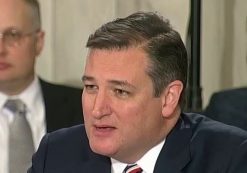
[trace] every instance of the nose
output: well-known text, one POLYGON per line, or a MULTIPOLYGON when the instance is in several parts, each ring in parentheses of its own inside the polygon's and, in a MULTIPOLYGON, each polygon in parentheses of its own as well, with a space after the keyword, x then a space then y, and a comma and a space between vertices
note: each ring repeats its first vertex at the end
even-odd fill
POLYGON ((95 118, 100 119, 105 116, 110 115, 112 111, 111 112, 110 102, 110 98, 111 97, 107 96, 107 93, 102 91, 99 91, 96 96, 94 101, 94 105, 92 113, 95 118))

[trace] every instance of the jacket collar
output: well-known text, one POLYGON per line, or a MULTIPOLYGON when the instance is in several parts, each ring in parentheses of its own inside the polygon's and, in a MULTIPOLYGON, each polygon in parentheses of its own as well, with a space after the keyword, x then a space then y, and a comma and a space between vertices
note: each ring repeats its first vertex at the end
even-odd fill
POLYGON ((187 164, 190 160, 190 141, 192 134, 192 129, 190 120, 189 120, 187 116, 182 114, 179 120, 174 128, 168 136, 167 135, 166 141, 159 155, 154 169, 154 173, 159 173, 163 172, 170 173, 179 173, 187 164))
POLYGON ((83 168, 79 170, 83 170, 80 172, 96 173, 96 172, 105 173, 110 173, 111 171, 111 163, 110 158, 105 156, 99 155, 95 153, 91 152, 89 158, 88 162, 86 162, 84 166, 82 166, 83 168))

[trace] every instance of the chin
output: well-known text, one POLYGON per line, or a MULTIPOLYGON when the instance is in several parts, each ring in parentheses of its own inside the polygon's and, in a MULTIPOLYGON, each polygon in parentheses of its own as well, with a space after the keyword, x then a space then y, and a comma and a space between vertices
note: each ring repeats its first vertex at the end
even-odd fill
POLYGON ((97 141, 99 142, 90 142, 90 147, 92 150, 94 152, 101 155, 107 156, 111 157, 109 156, 114 155, 115 152, 116 154, 116 150, 115 147, 111 144, 113 143, 108 143, 108 144, 101 141, 97 141))

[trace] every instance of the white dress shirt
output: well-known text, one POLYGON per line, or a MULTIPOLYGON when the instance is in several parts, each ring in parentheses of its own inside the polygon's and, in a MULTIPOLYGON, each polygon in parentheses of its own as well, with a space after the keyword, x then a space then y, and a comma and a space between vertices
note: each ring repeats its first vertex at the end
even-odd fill
MULTIPOLYGON (((163 140, 163 141, 154 147, 150 150, 139 160, 135 163, 137 164, 143 169, 143 173, 153 173, 155 164, 157 160, 159 154, 165 142, 165 140, 163 140)), ((112 169, 111 173, 123 173, 123 171, 127 165, 126 163, 123 163, 116 160, 112 158, 111 157, 112 169)), ((135 164, 134 162, 133 164, 135 164)))
POLYGON ((42 94, 41 87, 37 76, 34 80, 29 87, 24 90, 21 94, 9 97, 3 93, 0 92, 0 154, 0 173, 8 173, 8 141, 9 127, 8 129, 9 123, 13 122, 14 115, 8 109, 4 108, 4 105, 7 99, 14 99, 18 98, 22 100, 25 104, 27 108, 26 116, 32 131, 33 139, 35 150, 37 150, 39 144, 41 139, 46 132, 45 113, 45 108, 43 99, 42 94))

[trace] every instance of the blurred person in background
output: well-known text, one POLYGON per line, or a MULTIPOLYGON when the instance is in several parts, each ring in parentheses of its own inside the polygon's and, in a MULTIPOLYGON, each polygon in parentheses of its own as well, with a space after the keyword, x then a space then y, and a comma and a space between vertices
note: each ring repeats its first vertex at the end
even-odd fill
POLYGON ((203 113, 204 114, 209 117, 213 119, 224 123, 227 124, 239 127, 245 130, 247 130, 247 88, 245 87, 241 87, 243 88, 238 88, 230 89, 213 93, 213 94, 210 99, 209 103, 206 107, 203 113))
POLYGON ((82 90, 76 88, 48 83, 37 76, 35 72, 35 63, 43 47, 45 34, 41 27, 40 8, 37 0, 0 0, 0 154, 0 173, 23 173, 30 164, 32 154, 37 148, 42 137, 46 132, 50 132, 61 128, 79 124, 83 122, 81 103, 80 104, 82 90), (24 148, 21 146, 28 146, 23 138, 28 132, 21 132, 23 128, 28 129, 30 133, 29 137, 32 144, 30 145, 32 149, 24 148), (19 120, 14 119, 21 116, 19 114, 25 115, 25 119, 19 120), (27 156, 20 155, 22 150, 27 156), (30 158, 26 161, 24 157, 30 158), (15 137, 11 136, 13 132, 15 137), (22 158, 22 162, 18 157, 22 158))

